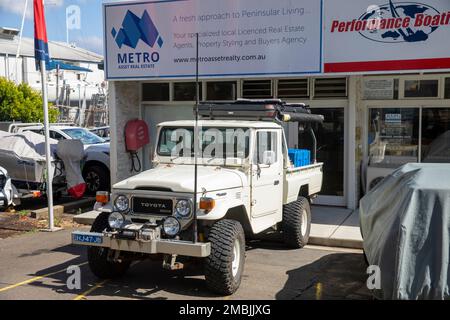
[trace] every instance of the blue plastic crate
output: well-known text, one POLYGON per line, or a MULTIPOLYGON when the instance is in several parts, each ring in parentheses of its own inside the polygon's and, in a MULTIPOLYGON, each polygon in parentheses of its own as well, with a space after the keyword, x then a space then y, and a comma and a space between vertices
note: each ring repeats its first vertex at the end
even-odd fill
POLYGON ((294 167, 301 167, 306 166, 311 164, 311 154, 310 150, 300 149, 288 149, 288 154, 290 159, 294 165, 294 167))

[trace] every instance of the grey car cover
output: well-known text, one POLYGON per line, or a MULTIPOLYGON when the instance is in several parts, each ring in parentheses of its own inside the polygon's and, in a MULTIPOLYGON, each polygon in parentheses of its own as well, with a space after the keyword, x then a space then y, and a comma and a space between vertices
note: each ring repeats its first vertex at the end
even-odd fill
POLYGON ((82 142, 79 140, 62 140, 58 142, 57 149, 57 154, 60 159, 63 160, 65 169, 67 185, 67 190, 70 195, 75 198, 81 198, 86 190, 86 185, 84 180, 82 176, 81 167, 81 162, 84 157, 84 150, 82 142))
POLYGON ((380 266, 381 288, 373 292, 376 297, 382 299, 450 299, 449 290, 450 280, 449 276, 450 226, 450 164, 407 164, 397 170, 387 177, 364 197, 360 200, 360 216, 361 230, 364 241, 364 248, 369 264, 380 266))

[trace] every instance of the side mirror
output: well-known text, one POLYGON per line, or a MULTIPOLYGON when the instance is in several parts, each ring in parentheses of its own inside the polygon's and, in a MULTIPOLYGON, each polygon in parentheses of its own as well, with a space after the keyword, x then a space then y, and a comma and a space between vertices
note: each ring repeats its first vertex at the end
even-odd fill
POLYGON ((264 151, 263 154, 263 163, 261 164, 268 165, 270 166, 276 162, 276 155, 275 151, 264 151))

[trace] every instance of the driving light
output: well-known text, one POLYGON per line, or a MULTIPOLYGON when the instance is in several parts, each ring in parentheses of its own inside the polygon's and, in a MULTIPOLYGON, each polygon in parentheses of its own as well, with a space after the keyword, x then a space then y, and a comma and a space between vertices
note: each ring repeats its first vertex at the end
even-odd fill
POLYGON ((118 211, 120 212, 124 212, 128 210, 129 208, 129 200, 126 196, 122 195, 119 195, 115 200, 114 204, 118 211))
POLYGON ((163 225, 163 229, 165 234, 171 237, 173 237, 179 233, 181 227, 179 222, 176 218, 172 217, 168 217, 164 220, 163 225))
POLYGON ((121 213, 117 212, 113 212, 109 215, 108 220, 108 222, 109 226, 113 229, 119 229, 123 225, 124 221, 125 220, 123 215, 121 213))
POLYGON ((206 197, 202 197, 201 199, 200 197, 200 202, 199 207, 201 210, 210 211, 215 207, 215 200, 211 198, 206 197))
POLYGON ((177 214, 183 218, 185 218, 189 216, 191 212, 191 208, 190 204, 188 200, 179 200, 176 205, 176 207, 175 209, 177 214))

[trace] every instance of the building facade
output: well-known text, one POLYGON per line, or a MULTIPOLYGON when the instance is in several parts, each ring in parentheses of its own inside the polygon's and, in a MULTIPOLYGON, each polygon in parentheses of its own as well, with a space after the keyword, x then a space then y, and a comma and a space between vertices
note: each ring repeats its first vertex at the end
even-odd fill
MULTIPOLYGON (((313 113, 325 115, 325 122, 315 128, 318 140, 318 160, 324 163, 324 183, 322 193, 315 203, 356 208, 360 197, 385 176, 403 164, 410 162, 450 162, 450 3, 439 0, 427 1, 427 3, 386 1, 374 6, 373 1, 337 0, 312 1, 306 0, 272 2, 259 5, 257 1, 233 2, 228 6, 197 7, 194 0, 177 2, 159 3, 112 4, 104 6, 105 26, 106 76, 110 81, 110 119, 112 130, 111 159, 112 181, 116 182, 130 176, 130 159, 124 144, 124 127, 130 119, 143 118, 149 126, 151 142, 140 153, 144 170, 151 168, 157 123, 169 120, 192 119, 195 102, 195 40, 192 34, 199 33, 201 101, 232 101, 239 98, 278 99, 309 104, 313 113), (129 22, 137 19, 150 25, 153 32, 134 34, 129 22)), ((290 124, 286 129, 290 147, 301 146, 295 125, 290 124)))

